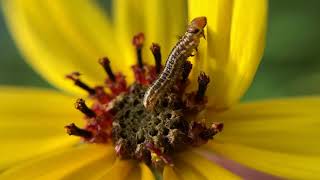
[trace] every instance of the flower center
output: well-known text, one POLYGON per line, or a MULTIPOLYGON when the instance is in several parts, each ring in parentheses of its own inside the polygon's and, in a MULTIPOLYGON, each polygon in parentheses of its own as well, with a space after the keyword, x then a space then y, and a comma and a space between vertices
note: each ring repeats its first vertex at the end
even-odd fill
POLYGON ((137 59, 137 64, 132 66, 132 68, 135 78, 135 82, 128 86, 122 73, 113 73, 108 58, 101 58, 99 62, 109 77, 105 81, 105 85, 101 86, 91 87, 80 80, 80 73, 75 72, 65 77, 72 80, 74 84, 88 92, 89 96, 94 102, 91 108, 88 107, 83 99, 78 99, 75 105, 77 109, 85 115, 86 125, 84 128, 79 128, 73 123, 65 127, 68 134, 82 137, 85 142, 92 143, 107 143, 112 142, 115 148, 116 153, 120 158, 129 159, 135 159, 144 162, 149 165, 160 166, 167 164, 172 165, 172 155, 188 147, 198 146, 205 143, 217 133, 221 131, 224 126, 220 123, 213 123, 210 127, 206 126, 204 122, 200 122, 195 118, 197 113, 201 112, 205 107, 207 100, 205 93, 210 80, 208 76, 202 72, 198 78, 198 90, 187 94, 185 90, 189 83, 188 77, 193 65, 187 60, 189 56, 193 55, 203 35, 203 29, 205 25, 205 17, 200 17, 192 21, 183 37, 181 37, 177 44, 170 54, 164 67, 161 64, 161 60, 160 45, 153 43, 150 49, 154 56, 155 61, 155 65, 148 65, 143 63, 142 54, 144 42, 144 35, 141 33, 135 35, 132 42, 136 49, 137 59), (111 90, 108 94, 104 89, 105 86, 111 90))

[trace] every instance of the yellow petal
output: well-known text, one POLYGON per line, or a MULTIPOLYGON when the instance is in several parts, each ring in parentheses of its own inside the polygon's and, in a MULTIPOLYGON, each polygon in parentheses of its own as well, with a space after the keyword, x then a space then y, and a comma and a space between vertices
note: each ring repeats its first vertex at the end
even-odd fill
POLYGON ((150 64, 154 64, 153 56, 152 58, 149 48, 152 42, 160 43, 161 48, 161 52, 163 57, 162 61, 163 65, 165 63, 165 59, 178 40, 178 36, 182 35, 186 31, 187 19, 187 2, 184 0, 174 0, 176 1, 168 0, 155 0, 151 1, 147 0, 144 2, 146 7, 145 10, 146 15, 145 17, 145 22, 146 46, 145 50, 147 55, 146 61, 148 60, 150 64))
POLYGON ((155 180, 155 178, 152 172, 149 167, 145 164, 143 163, 138 164, 140 165, 141 173, 141 180, 155 180))
POLYGON ((320 161, 320 148, 319 141, 320 135, 319 130, 320 126, 318 113, 320 104, 320 97, 309 97, 307 98, 299 98, 272 100, 256 103, 250 103, 239 105, 228 111, 217 116, 211 115, 213 119, 224 122, 224 129, 216 138, 212 143, 212 149, 227 157, 235 160, 248 166, 274 175, 297 179, 312 179, 320 170, 316 164, 320 161))
POLYGON ((264 173, 253 169, 241 164, 237 163, 232 160, 224 158, 218 155, 207 150, 202 146, 201 148, 197 149, 197 153, 198 153, 204 156, 211 161, 214 162, 223 167, 229 171, 230 171, 238 176, 242 179, 274 179, 277 177, 266 173, 264 173))
MULTIPOLYGON (((54 152, 48 153, 33 160, 21 163, 3 172, 0 176, 1 179, 33 179, 37 178, 46 179, 60 179, 72 172, 80 169, 84 166, 105 156, 109 154, 113 153, 113 148, 110 146, 99 145, 89 144, 84 144, 80 145, 67 148, 62 148, 59 150, 54 152)), ((105 167, 107 170, 109 162, 105 162, 105 167)), ((108 159, 111 161, 113 159, 108 159)))
POLYGON ((212 142, 210 146, 212 150, 225 157, 231 159, 244 165, 263 172, 282 177, 288 179, 320 179, 319 173, 320 169, 318 165, 320 161, 319 156, 311 156, 305 155, 289 154, 278 152, 274 152, 266 150, 249 147, 244 145, 215 142, 212 142))
POLYGON ((206 15, 208 20, 207 31, 207 40, 206 45, 201 45, 200 50, 199 58, 195 60, 197 64, 196 68, 193 72, 193 78, 198 75, 199 70, 207 72, 211 78, 211 82, 208 88, 209 104, 219 110, 229 107, 240 99, 249 86, 254 76, 264 50, 264 39, 266 30, 267 10, 267 0, 255 1, 245 0, 241 1, 225 0, 216 0, 212 1, 204 0, 203 1, 189 0, 189 18, 191 19, 197 16, 206 15))
POLYGON ((132 178, 133 176, 137 176, 137 174, 139 170, 136 169, 138 164, 135 161, 131 160, 123 160, 117 159, 114 164, 111 168, 105 175, 100 178, 103 179, 109 179, 120 180, 124 180, 131 176, 132 179, 136 179, 137 178, 132 178))
POLYGON ((121 47, 122 52, 125 56, 126 61, 129 61, 131 65, 136 64, 136 52, 132 43, 132 39, 134 35, 140 32, 144 32, 146 40, 143 52, 143 61, 152 64, 154 64, 153 56, 149 48, 152 42, 160 43, 163 59, 163 64, 169 52, 177 41, 177 36, 182 34, 185 30, 187 21, 187 3, 182 0, 175 1, 163 0, 150 1, 142 0, 134 1, 116 0, 114 4, 115 29, 119 36, 118 40, 121 47))
POLYGON ((113 61, 112 66, 122 69, 124 61, 115 60, 120 57, 115 53, 116 45, 109 20, 93 1, 78 0, 64 1, 62 0, 51 2, 36 0, 32 1, 14 0, 3 0, 0 4, 5 13, 6 20, 13 37, 25 58, 35 69, 38 72, 47 80, 55 86, 64 90, 81 91, 74 87, 71 82, 66 80, 64 76, 69 73, 75 71, 79 71, 84 74, 83 79, 93 85, 102 82, 105 74, 97 62, 98 58, 105 56, 109 56, 113 61))
MULTIPOLYGON (((136 53, 132 44, 132 39, 134 35, 140 32, 143 32, 145 27, 144 24, 144 16, 147 16, 144 11, 145 5, 143 0, 128 1, 124 0, 113 1, 113 7, 114 27, 115 31, 118 35, 116 40, 119 44, 120 52, 124 57, 124 59, 120 59, 119 62, 127 61, 130 66, 136 63, 136 53)), ((132 79, 132 75, 128 79, 130 82, 132 79)), ((130 69, 129 65, 127 68, 130 69)))
POLYGON ((178 158, 175 162, 177 162, 176 165, 177 170, 181 176, 185 179, 240 179, 240 178, 223 168, 217 165, 213 162, 198 154, 196 152, 186 151, 187 152, 179 153, 178 158))
POLYGON ((291 153, 311 155, 320 155, 320 147, 318 140, 320 137, 320 131, 319 133, 320 124, 318 120, 319 115, 318 114, 320 103, 320 97, 311 97, 307 98, 299 98, 285 99, 262 101, 263 102, 248 103, 236 106, 232 109, 214 118, 223 122, 226 128, 217 137, 220 141, 235 143, 239 143, 260 148, 268 149, 272 151, 290 152, 291 153), (305 146, 311 147, 313 148, 305 148, 305 146))
MULTIPOLYGON (((197 78, 200 72, 203 71, 207 72, 207 54, 208 48, 207 50, 208 41, 202 39, 199 44, 198 51, 194 57, 190 58, 193 65, 191 73, 189 77, 192 83, 191 84, 190 89, 194 89, 197 87, 196 82, 197 82, 197 78)), ((197 17, 204 16, 208 17, 208 8, 209 0, 188 0, 188 16, 189 22, 193 19, 197 17)), ((207 24, 205 32, 205 37, 208 38, 207 30, 209 26, 209 24, 207 24)), ((210 18, 207 18, 208 23, 210 20, 210 18)), ((215 7, 217 6, 213 6, 211 7, 215 7)), ((229 1, 224 1, 227 2, 229 1)))
POLYGON ((180 179, 186 180, 191 179, 204 180, 205 178, 200 172, 196 170, 189 164, 185 164, 182 162, 176 162, 175 165, 175 172, 180 175, 178 176, 182 178, 180 179))
POLYGON ((70 172, 61 179, 70 180, 74 179, 81 180, 79 179, 88 180, 92 179, 92 180, 96 179, 100 179, 112 166, 115 161, 116 156, 113 148, 109 148, 107 151, 102 153, 102 154, 106 154, 101 158, 97 159, 87 163, 81 167, 78 168, 70 172))
POLYGON ((176 171, 175 171, 173 167, 169 166, 165 166, 164 168, 163 177, 164 180, 179 180, 181 179, 178 175, 176 171))
POLYGON ((60 94, 54 91, 36 89, 20 88, 0 87, 0 130, 0 142, 2 145, 0 149, 0 170, 15 162, 21 160, 37 155, 51 151, 59 147, 70 145, 79 140, 78 138, 70 137, 65 133, 64 126, 72 122, 79 123, 83 116, 75 110, 73 105, 74 99, 70 97, 60 94))

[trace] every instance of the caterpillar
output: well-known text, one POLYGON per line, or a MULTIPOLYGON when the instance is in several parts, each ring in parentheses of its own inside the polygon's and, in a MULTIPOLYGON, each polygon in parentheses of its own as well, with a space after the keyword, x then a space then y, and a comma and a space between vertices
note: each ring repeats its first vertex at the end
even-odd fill
POLYGON ((200 38, 204 37, 204 28, 207 24, 207 20, 204 16, 202 17, 198 17, 192 20, 188 26, 185 33, 179 40, 171 51, 166 61, 164 69, 157 79, 154 82, 147 90, 144 96, 143 103, 146 109, 152 109, 155 105, 158 99, 162 97, 166 92, 172 88, 177 80, 181 75, 183 66, 186 62, 188 57, 193 55, 192 54, 197 48, 200 42, 200 38))

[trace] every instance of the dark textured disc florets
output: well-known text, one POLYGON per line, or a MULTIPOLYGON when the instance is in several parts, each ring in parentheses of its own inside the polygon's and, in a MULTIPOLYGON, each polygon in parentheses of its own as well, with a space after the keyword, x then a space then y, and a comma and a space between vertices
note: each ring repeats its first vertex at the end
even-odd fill
POLYGON ((204 144, 223 128, 222 123, 213 123, 209 126, 196 118, 196 115, 204 109, 207 101, 205 94, 209 82, 209 78, 205 73, 201 73, 198 80, 198 90, 186 94, 186 88, 190 82, 188 78, 192 65, 187 59, 191 54, 192 50, 197 47, 206 22, 204 17, 194 19, 191 24, 192 28, 188 28, 185 38, 181 38, 169 57, 162 73, 161 71, 162 67, 161 62, 160 45, 155 44, 150 48, 155 58, 155 66, 144 64, 142 60, 142 52, 144 39, 144 35, 140 33, 133 38, 133 43, 136 49, 137 57, 137 64, 133 65, 132 69, 135 78, 135 82, 128 86, 124 75, 120 72, 114 73, 111 68, 109 59, 105 57, 98 60, 108 75, 103 85, 92 87, 80 80, 80 73, 73 73, 65 77, 71 80, 79 87, 88 92, 93 102, 91 107, 87 106, 83 99, 79 99, 76 103, 76 108, 84 114, 86 123, 85 127, 81 128, 72 123, 72 124, 65 126, 68 134, 81 137, 85 142, 92 143, 108 143, 112 141, 118 156, 125 159, 135 159, 154 166, 163 167, 164 164, 173 165, 172 156, 175 152, 186 149, 191 146, 198 146, 204 144), (198 32, 192 30, 200 28, 203 29, 198 32), (174 65, 178 65, 177 68, 170 68, 174 65), (105 92, 105 87, 110 90, 105 92), (197 39, 189 39, 193 37, 197 39))
POLYGON ((142 103, 146 88, 146 87, 136 84, 131 87, 130 92, 119 96, 111 105, 111 111, 114 113, 112 127, 112 140, 117 147, 118 153, 121 157, 128 158, 134 158, 143 160, 150 163, 152 150, 147 146, 151 144, 153 148, 160 150, 162 154, 171 154, 174 150, 178 150, 180 147, 188 142, 189 123, 184 119, 183 112, 184 111, 182 97, 175 93, 168 93, 165 98, 161 99, 153 111, 146 110, 142 103))

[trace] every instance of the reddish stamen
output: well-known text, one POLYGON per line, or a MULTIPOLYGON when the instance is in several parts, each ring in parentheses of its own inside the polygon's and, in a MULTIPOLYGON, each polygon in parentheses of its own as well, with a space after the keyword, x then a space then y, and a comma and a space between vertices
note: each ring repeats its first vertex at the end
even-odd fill
POLYGON ((213 138, 213 137, 217 132, 216 133, 215 129, 210 129, 212 128, 208 129, 210 128, 206 129, 203 129, 201 133, 199 133, 199 137, 203 139, 204 140, 208 140, 213 138))
POLYGON ((217 123, 213 123, 211 126, 211 129, 214 129, 217 133, 222 131, 224 126, 224 124, 222 123, 215 122, 217 123))
POLYGON ((110 81, 111 79, 114 83, 116 79, 114 74, 113 73, 111 68, 109 59, 106 57, 104 57, 100 59, 99 62, 103 67, 110 79, 110 81))
POLYGON ((85 103, 86 102, 82 99, 78 99, 75 104, 76 109, 80 110, 83 113, 88 117, 91 118, 96 117, 96 115, 94 111, 93 111, 89 108, 88 107, 85 103))
POLYGON ((138 34, 134 36, 132 42, 133 44, 136 48, 137 58, 139 67, 142 68, 143 68, 142 53, 142 49, 145 38, 143 33, 138 33, 138 34))
POLYGON ((211 127, 210 128, 206 128, 199 134, 199 138, 200 137, 204 140, 208 140, 213 138, 214 135, 222 131, 223 127, 223 123, 213 123, 211 127))
POLYGON ((115 75, 115 79, 117 80, 113 81, 109 80, 111 79, 106 79, 105 83, 106 83, 107 86, 111 91, 114 96, 119 95, 121 93, 126 91, 127 89, 127 84, 125 78, 125 76, 123 74, 119 73, 115 75))
POLYGON ((105 92, 103 87, 102 86, 98 86, 96 87, 95 88, 95 92, 96 92, 94 97, 101 103, 104 104, 108 103, 112 98, 110 95, 105 92))
POLYGON ((116 154, 121 157, 122 157, 123 153, 124 154, 123 150, 124 151, 123 145, 120 143, 116 145, 115 145, 114 149, 115 149, 116 154))
POLYGON ((74 72, 68 75, 66 75, 66 78, 70 79, 75 82, 74 83, 74 84, 79 87, 85 90, 91 95, 95 94, 95 90, 94 89, 90 87, 79 79, 80 73, 78 72, 74 72))
POLYGON ((210 82, 210 78, 203 72, 201 72, 198 78, 198 88, 196 96, 196 100, 201 101, 202 101, 205 95, 205 94, 207 87, 208 83, 210 82))
POLYGON ((156 73, 159 74, 161 70, 161 59, 162 59, 161 55, 160 46, 158 44, 154 43, 153 42, 151 47, 150 48, 151 52, 152 51, 155 61, 156 73))
POLYGON ((186 61, 183 67, 182 76, 182 82, 186 82, 190 73, 192 69, 192 63, 190 61, 186 61))
POLYGON ((191 137, 193 146, 198 146, 207 143, 208 140, 213 139, 213 136, 222 131, 223 127, 223 123, 214 123, 210 126, 212 127, 207 127, 204 123, 198 122, 193 122, 189 131, 189 137, 191 137))
POLYGON ((78 127, 73 123, 72 124, 65 126, 65 128, 68 134, 71 135, 78 136, 88 139, 93 137, 91 136, 93 136, 91 132, 83 129, 81 129, 78 127))
POLYGON ((168 165, 173 166, 173 162, 171 158, 168 156, 162 153, 160 149, 156 148, 152 143, 146 143, 145 145, 148 150, 152 153, 155 153, 164 163, 168 165))

